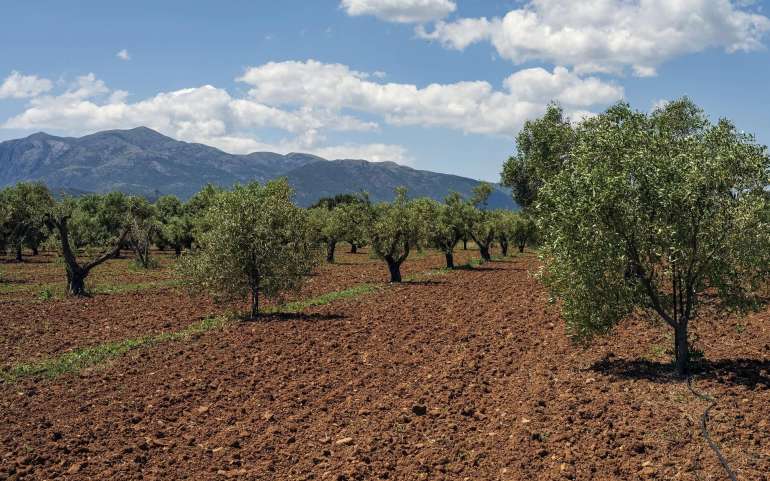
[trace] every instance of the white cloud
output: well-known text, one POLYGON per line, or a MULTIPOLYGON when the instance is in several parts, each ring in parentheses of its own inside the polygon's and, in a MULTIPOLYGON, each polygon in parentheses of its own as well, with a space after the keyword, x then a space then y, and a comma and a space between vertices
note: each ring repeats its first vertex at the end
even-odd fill
POLYGON ((549 61, 556 64, 573 66, 578 73, 595 72, 620 73, 629 66, 636 76, 654 76, 658 66, 672 58, 713 48, 721 48, 728 52, 751 51, 763 48, 763 41, 770 28, 770 19, 746 7, 745 2, 734 3, 730 0, 591 0, 568 2, 557 0, 531 0, 521 8, 512 10, 501 18, 465 18, 450 22, 438 21, 430 32, 418 27, 417 36, 438 41, 447 47, 461 50, 476 42, 489 41, 501 56, 518 64, 533 60, 549 61))
POLYGON ((32 99, 24 111, 1 124, 1 128, 32 130, 46 129, 73 135, 79 135, 99 130, 126 128, 143 125, 179 139, 211 145, 232 153, 246 153, 261 150, 281 152, 302 151, 332 158, 353 156, 373 160, 390 160, 405 163, 409 158, 404 147, 382 143, 362 144, 326 145, 323 131, 373 131, 379 128, 377 123, 342 114, 336 110, 306 106, 288 111, 246 99, 233 98, 226 90, 208 85, 160 93, 150 98, 131 103, 127 101, 128 93, 121 90, 111 90, 92 73, 77 78, 65 91, 57 95, 42 95, 32 99), (272 143, 259 141, 253 133, 260 128, 276 128, 293 136, 282 141, 272 143))
POLYGON ((50 80, 38 77, 34 75, 24 75, 16 71, 12 71, 10 75, 0 85, 0 99, 9 98, 17 99, 34 97, 39 95, 52 89, 53 84, 50 80))
POLYGON ((334 146, 317 148, 312 148, 308 152, 329 159, 362 159, 376 162, 385 161, 391 161, 403 164, 410 164, 412 160, 404 147, 399 145, 375 143, 376 144, 346 144, 334 146))
POLYGON ((447 127, 469 133, 502 134, 511 135, 518 131, 525 120, 541 114, 548 102, 554 100, 561 102, 568 111, 608 104, 623 97, 623 88, 613 83, 608 83, 594 77, 583 78, 563 67, 557 67, 550 71, 540 68, 524 69, 513 74, 503 81, 504 90, 496 90, 487 81, 468 81, 449 84, 431 84, 421 88, 413 84, 379 83, 369 80, 368 74, 352 70, 343 64, 326 64, 312 60, 304 62, 291 61, 266 64, 248 69, 238 80, 251 85, 250 98, 260 103, 278 106, 322 107, 337 110, 347 109, 382 116, 389 124, 398 125, 447 127))
POLYGON ((348 15, 353 16, 370 15, 389 22, 406 23, 418 23, 438 20, 447 16, 457 8, 453 0, 341 0, 340 6, 345 9, 348 15))
POLYGON ((178 139, 209 144, 230 152, 241 153, 261 150, 310 152, 328 158, 360 158, 409 162, 411 157, 403 146, 379 142, 333 144, 326 139, 329 132, 377 132, 381 122, 398 126, 443 127, 464 132, 512 136, 527 119, 541 115, 549 101, 558 100, 570 114, 579 115, 622 98, 623 88, 593 77, 582 77, 561 66, 550 70, 538 68, 520 70, 507 77, 498 90, 485 80, 421 86, 383 81, 380 75, 355 71, 343 64, 327 64, 310 60, 269 63, 247 69, 238 80, 252 87, 245 96, 232 96, 227 90, 208 85, 158 93, 148 98, 131 101, 127 92, 109 88, 92 73, 78 77, 59 93, 38 95, 30 99, 24 110, 0 124, 0 128, 27 130, 48 130, 69 135, 77 135, 100 130, 146 126, 178 139), (266 143, 260 136, 266 129, 283 132, 284 138, 266 143))
POLYGON ((116 57, 124 61, 127 61, 131 59, 131 57, 129 53, 126 49, 121 49, 116 55, 116 57))

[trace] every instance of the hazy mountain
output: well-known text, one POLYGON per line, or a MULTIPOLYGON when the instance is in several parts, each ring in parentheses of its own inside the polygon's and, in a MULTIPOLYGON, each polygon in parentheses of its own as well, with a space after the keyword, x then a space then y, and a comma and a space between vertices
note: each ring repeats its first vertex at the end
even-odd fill
MULTIPOLYGON (((230 154, 206 145, 178 141, 145 127, 128 130, 110 130, 78 138, 54 136, 42 133, 0 143, 0 187, 28 180, 43 181, 53 190, 68 192, 103 192, 115 190, 155 197, 161 194, 173 194, 186 199, 207 183, 228 187, 237 182, 264 181, 285 175, 297 191, 297 202, 308 206, 322 196, 366 190, 374 200, 390 200, 393 196, 393 188, 405 185, 412 196, 428 196, 440 200, 453 189, 467 196, 478 182, 469 178, 412 169, 390 162, 369 162, 362 160, 327 160, 310 154, 292 153, 285 155, 269 152, 259 152, 243 155, 230 154)), ((516 207, 504 191, 496 191, 489 204, 494 207, 516 207)))
MULTIPOLYGON (((309 163, 285 174, 297 193, 297 202, 301 205, 309 205, 319 198, 343 192, 366 191, 374 201, 392 200, 394 193, 394 189, 399 186, 406 186, 411 197, 427 196, 441 201, 450 191, 456 191, 469 198, 472 190, 479 182, 473 179, 452 175, 414 169, 391 162, 370 162, 363 160, 353 160, 347 159, 309 163)), ((489 204, 491 208, 515 208, 510 195, 499 188, 490 197, 489 204)))

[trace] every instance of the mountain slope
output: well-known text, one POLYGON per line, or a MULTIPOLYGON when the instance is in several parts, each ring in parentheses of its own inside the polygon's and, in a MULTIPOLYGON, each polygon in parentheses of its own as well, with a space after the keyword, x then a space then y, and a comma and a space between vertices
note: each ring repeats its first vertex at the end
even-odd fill
MULTIPOLYGON (((320 197, 332 196, 338 193, 367 191, 373 201, 384 201, 393 199, 395 187, 406 186, 410 197, 427 196, 441 201, 450 191, 456 191, 467 198, 471 196, 472 190, 479 182, 475 180, 458 176, 414 169, 391 162, 374 162, 347 159, 310 163, 290 171, 286 175, 291 185, 295 188, 297 203, 301 205, 309 205, 320 197)), ((515 208, 510 196, 502 190, 496 189, 490 197, 489 204, 490 208, 515 208)))
MULTIPOLYGON (((0 143, 0 187, 23 181, 42 181, 55 190, 71 192, 104 192, 115 190, 155 197, 161 194, 174 194, 186 200, 208 182, 225 187, 256 180, 262 182, 285 175, 297 191, 297 202, 302 205, 310 205, 321 197, 366 190, 375 201, 392 199, 395 186, 406 186, 411 196, 427 196, 439 200, 452 190, 467 196, 478 182, 469 178, 412 169, 390 162, 368 162, 364 160, 327 160, 310 154, 292 153, 285 155, 269 152, 259 152, 243 155, 230 154, 206 145, 178 141, 145 127, 132 129, 104 131, 78 138, 54 136, 42 133, 0 143)), ((491 207, 516 208, 506 192, 496 191, 490 200, 491 207)))
POLYGON ((0 143, 0 185, 7 185, 24 180, 39 180, 54 188, 101 192, 116 190, 141 194, 168 193, 187 198, 207 183, 229 186, 237 182, 264 181, 282 174, 287 170, 320 159, 315 156, 300 154, 283 155, 267 152, 262 152, 245 155, 233 155, 205 145, 178 141, 147 128, 141 127, 135 129, 105 131, 79 138, 57 137, 42 133, 35 134, 26 138, 0 143))

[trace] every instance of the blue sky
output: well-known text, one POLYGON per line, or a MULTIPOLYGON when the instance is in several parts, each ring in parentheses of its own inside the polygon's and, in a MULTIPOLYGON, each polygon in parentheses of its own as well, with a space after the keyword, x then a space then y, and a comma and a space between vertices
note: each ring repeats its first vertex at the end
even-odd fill
POLYGON ((419 168, 497 181, 502 161, 515 150, 513 138, 525 120, 540 115, 548 101, 556 98, 576 120, 623 98, 643 111, 664 100, 689 95, 713 117, 728 117, 763 143, 770 143, 770 91, 767 80, 770 75, 770 10, 765 2, 718 0, 644 0, 530 1, 430 0, 139 1, 4 1, 1 12, 6 21, 0 33, 0 141, 40 131, 63 135, 81 135, 100 130, 145 125, 179 139, 206 143, 237 154, 260 150, 312 152, 329 158, 352 157, 396 161, 419 168))

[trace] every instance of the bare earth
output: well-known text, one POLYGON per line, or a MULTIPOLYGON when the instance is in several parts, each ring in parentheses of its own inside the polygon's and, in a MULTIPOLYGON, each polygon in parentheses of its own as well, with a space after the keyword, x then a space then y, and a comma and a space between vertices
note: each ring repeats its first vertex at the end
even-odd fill
MULTIPOLYGON (((364 254, 344 255, 337 266, 324 266, 297 298, 309 297, 366 282, 383 284, 379 291, 308 309, 301 315, 272 317, 260 322, 241 322, 188 339, 136 350, 79 373, 0 384, 0 479, 45 479, 466 480, 548 480, 727 479, 699 431, 700 415, 708 404, 696 398, 669 370, 670 332, 639 317, 626 320, 613 335, 584 348, 570 344, 557 310, 533 275, 539 263, 529 254, 396 286, 384 285, 386 266, 364 254)), ((224 309, 203 298, 191 298, 173 287, 165 286, 135 292, 97 295, 90 299, 37 301, 35 291, 0 294, 0 366, 9 366, 97 343, 177 329, 224 309)), ((770 311, 740 319, 706 314, 694 327, 705 356, 693 386, 718 398, 708 428, 741 480, 770 480, 770 311)), ((433 252, 405 265, 405 276, 441 266, 442 257, 433 252)), ((22 279, 22 266, 3 264, 7 276, 22 279)), ((121 281, 118 261, 104 270, 121 281)), ((41 266, 39 276, 24 282, 49 282, 41 266)), ((157 280, 170 278, 168 269, 152 274, 157 280)), ((472 253, 458 251, 458 262, 468 261, 472 253)))

